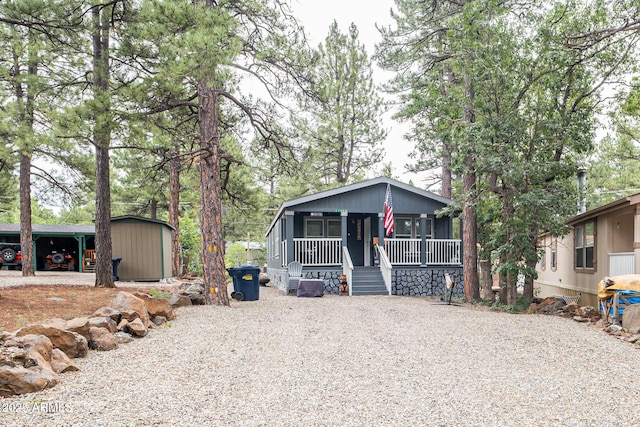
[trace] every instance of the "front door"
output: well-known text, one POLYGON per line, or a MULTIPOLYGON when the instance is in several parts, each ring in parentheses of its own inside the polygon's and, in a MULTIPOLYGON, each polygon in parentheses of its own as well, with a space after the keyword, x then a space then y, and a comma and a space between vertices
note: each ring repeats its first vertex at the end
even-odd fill
POLYGON ((353 215, 349 214, 347 221, 347 246, 354 266, 364 266, 364 223, 363 225, 364 216, 360 214, 353 215))
POLYGON ((372 243, 371 238, 372 240, 371 233, 371 220, 370 216, 363 219, 364 237, 364 266, 371 266, 371 253, 372 243))

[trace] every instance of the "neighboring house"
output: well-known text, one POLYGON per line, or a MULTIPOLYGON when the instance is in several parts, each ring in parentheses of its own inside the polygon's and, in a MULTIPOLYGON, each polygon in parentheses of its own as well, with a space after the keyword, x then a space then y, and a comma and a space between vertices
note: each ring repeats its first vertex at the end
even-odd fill
MULTIPOLYGON (((273 284, 286 292, 290 291, 287 278, 287 265, 294 260, 303 264, 303 278, 324 279, 326 293, 339 294, 340 276, 346 276, 351 294, 443 295, 446 273, 462 278, 462 249, 460 240, 453 239, 453 223, 450 217, 436 215, 439 211, 451 205, 448 199, 386 177, 380 177, 358 183, 287 201, 282 204, 266 232, 268 273, 273 284), (385 199, 388 185, 391 190, 395 224, 393 234, 386 238, 383 224, 385 199)), ((455 288, 461 294, 462 285, 455 288)))
POLYGON ((580 304, 598 307, 597 294, 597 283, 604 277, 640 272, 640 194, 636 194, 580 214, 569 219, 567 223, 570 227, 570 233, 562 238, 547 234, 540 237, 540 247, 545 251, 537 266, 538 278, 534 283, 534 289, 539 288, 541 297, 556 295, 574 296, 581 293, 580 304))

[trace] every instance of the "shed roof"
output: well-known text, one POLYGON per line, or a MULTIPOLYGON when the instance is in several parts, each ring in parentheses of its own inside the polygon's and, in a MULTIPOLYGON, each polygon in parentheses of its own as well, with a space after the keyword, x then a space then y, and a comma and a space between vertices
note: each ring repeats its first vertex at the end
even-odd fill
POLYGON ((399 188, 412 193, 420 197, 428 198, 439 202, 445 205, 451 205, 452 201, 445 197, 441 196, 429 191, 423 190, 388 177, 379 177, 375 178, 344 186, 324 191, 314 194, 288 200, 283 202, 267 230, 267 234, 271 231, 277 220, 286 209, 306 203, 343 194, 349 192, 381 184, 390 184, 391 186, 399 188))
MULTIPOLYGON (((95 235, 95 225, 80 225, 58 224, 32 224, 32 233, 35 234, 60 235, 95 235)), ((20 224, 0 224, 0 233, 7 234, 20 233, 20 224)))
POLYGON ((167 222, 161 220, 131 215, 124 215, 122 216, 112 217, 110 222, 118 222, 123 221, 121 222, 131 221, 131 220, 144 222, 160 224, 168 227, 173 230, 176 230, 172 225, 167 222))

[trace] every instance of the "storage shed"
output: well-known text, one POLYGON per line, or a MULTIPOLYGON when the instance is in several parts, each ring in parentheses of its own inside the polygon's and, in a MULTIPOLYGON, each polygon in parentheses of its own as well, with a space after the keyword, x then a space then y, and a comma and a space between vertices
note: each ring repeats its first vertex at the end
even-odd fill
POLYGON ((171 254, 171 239, 174 228, 169 224, 163 221, 135 216, 112 217, 111 229, 112 241, 112 257, 122 259, 118 267, 118 275, 121 281, 158 281, 164 278, 172 277, 171 254))

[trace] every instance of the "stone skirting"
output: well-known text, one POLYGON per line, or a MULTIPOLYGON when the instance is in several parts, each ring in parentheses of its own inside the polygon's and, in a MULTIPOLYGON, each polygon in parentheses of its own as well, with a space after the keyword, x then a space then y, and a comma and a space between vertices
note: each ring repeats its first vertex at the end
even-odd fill
POLYGON ((462 278, 462 267, 422 267, 418 268, 402 267, 396 267, 392 269, 392 294, 402 296, 444 296, 446 288, 445 276, 446 272, 456 279, 456 284, 453 294, 455 296, 464 296, 464 292, 462 278))
MULTIPOLYGON (((448 267, 395 267, 392 271, 392 294, 402 296, 445 296, 445 272, 456 278, 456 283, 453 296, 464 296, 462 281, 462 267, 448 267)), ((339 280, 343 270, 328 269, 306 269, 302 272, 304 278, 324 280, 325 294, 334 294, 339 295, 339 280)), ((272 281, 270 285, 274 285, 284 292, 287 278, 287 269, 272 269, 268 274, 272 281)))

